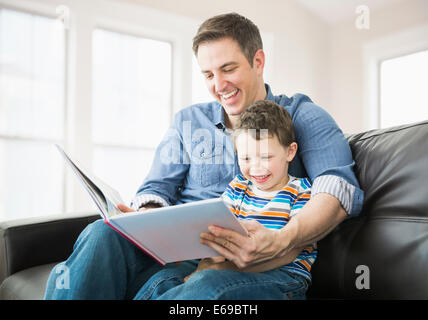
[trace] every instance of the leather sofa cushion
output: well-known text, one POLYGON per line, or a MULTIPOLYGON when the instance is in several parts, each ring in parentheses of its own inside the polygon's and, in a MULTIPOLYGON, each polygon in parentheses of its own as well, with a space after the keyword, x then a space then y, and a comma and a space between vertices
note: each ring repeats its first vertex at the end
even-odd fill
POLYGON ((311 298, 364 299, 428 299, 428 192, 428 121, 419 123, 352 135, 348 137, 356 164, 355 172, 365 195, 364 205, 360 216, 343 222, 338 228, 319 243, 319 256, 313 267, 313 285, 310 291, 311 298), (360 265, 368 271, 363 273, 367 277, 366 288, 358 287, 357 282, 361 280, 362 272, 357 272, 360 265))
POLYGON ((50 272, 57 263, 52 263, 30 268, 23 270, 12 275, 5 279, 0 288, 0 300, 39 300, 43 299, 47 280, 49 276, 50 272))

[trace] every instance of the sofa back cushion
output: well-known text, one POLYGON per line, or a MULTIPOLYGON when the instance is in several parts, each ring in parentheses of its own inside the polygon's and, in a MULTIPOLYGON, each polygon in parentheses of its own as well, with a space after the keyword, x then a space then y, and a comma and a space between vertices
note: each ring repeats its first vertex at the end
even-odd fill
POLYGON ((347 219, 329 235, 319 242, 319 256, 312 270, 313 282, 308 298, 362 299, 428 299, 428 293, 428 228, 428 121, 386 129, 375 130, 348 136, 355 162, 355 172, 365 195, 365 199, 363 209, 359 217, 347 219))

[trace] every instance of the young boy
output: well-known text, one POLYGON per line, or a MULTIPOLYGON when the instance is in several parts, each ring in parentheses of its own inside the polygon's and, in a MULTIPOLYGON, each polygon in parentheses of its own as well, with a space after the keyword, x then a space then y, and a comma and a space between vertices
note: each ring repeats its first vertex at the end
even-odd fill
MULTIPOLYGON (((250 106, 241 114, 238 128, 234 131, 233 136, 241 173, 228 186, 222 196, 228 206, 238 219, 245 220, 254 220, 273 231, 284 227, 291 218, 296 215, 310 198, 310 181, 306 178, 298 178, 288 175, 288 165, 293 159, 297 151, 292 120, 287 111, 272 101, 263 100, 257 102, 250 106)), ((222 270, 232 270, 236 272, 269 272, 270 277, 267 283, 271 283, 273 279, 287 298, 304 299, 307 288, 307 283, 311 282, 310 269, 317 256, 316 243, 307 247, 297 249, 293 261, 285 260, 281 258, 273 259, 245 269, 239 269, 231 262, 222 257, 202 259, 194 272, 181 279, 178 271, 180 267, 173 266, 154 275, 140 291, 136 298, 151 299, 168 299, 175 296, 170 290, 185 290, 184 286, 197 286, 198 272, 209 269, 222 270), (285 272, 291 279, 284 277, 285 272)), ((233 273, 220 272, 213 277, 233 277, 233 273)), ((238 289, 236 299, 246 299, 240 296, 238 289)))

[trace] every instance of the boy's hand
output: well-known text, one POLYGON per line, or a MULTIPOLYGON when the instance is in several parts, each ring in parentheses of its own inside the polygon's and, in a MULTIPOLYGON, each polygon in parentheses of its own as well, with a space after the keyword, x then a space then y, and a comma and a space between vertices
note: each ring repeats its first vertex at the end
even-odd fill
POLYGON ((235 270, 236 268, 233 263, 231 263, 221 256, 217 256, 215 257, 202 259, 199 263, 197 269, 192 273, 184 278, 184 282, 185 282, 196 272, 208 269, 217 269, 215 270, 231 269, 235 270))

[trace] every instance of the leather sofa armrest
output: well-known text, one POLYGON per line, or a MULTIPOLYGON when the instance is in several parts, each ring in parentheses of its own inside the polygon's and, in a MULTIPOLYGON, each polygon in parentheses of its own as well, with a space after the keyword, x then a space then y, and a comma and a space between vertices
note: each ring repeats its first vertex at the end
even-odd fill
POLYGON ((0 223, 0 283, 7 277, 17 272, 31 267, 65 260, 71 254, 73 246, 80 232, 90 223, 100 218, 99 214, 93 212, 65 214, 52 216, 36 217, 3 222, 0 223))

